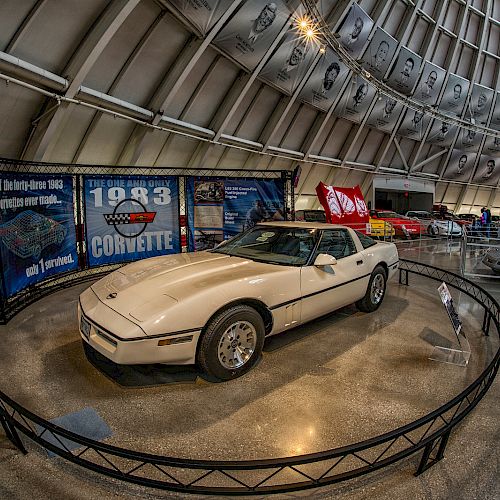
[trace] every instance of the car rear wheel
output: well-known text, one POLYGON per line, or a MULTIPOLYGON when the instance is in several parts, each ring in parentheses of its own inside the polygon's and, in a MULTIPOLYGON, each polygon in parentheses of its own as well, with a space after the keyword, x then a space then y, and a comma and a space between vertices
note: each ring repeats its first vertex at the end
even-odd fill
POLYGON ((431 236, 435 236, 439 233, 438 232, 437 228, 431 225, 428 228, 428 234, 431 236))
POLYGON ((228 380, 239 377, 251 369, 260 357, 265 337, 265 328, 263 319, 255 309, 244 305, 239 305, 230 308, 216 315, 207 325, 200 341, 197 360, 200 367, 207 375, 222 380, 228 380))
POLYGON ((373 312, 379 307, 382 302, 385 295, 387 277, 385 269, 381 266, 377 266, 372 273, 365 295, 362 299, 356 302, 356 305, 359 310, 363 312, 373 312))

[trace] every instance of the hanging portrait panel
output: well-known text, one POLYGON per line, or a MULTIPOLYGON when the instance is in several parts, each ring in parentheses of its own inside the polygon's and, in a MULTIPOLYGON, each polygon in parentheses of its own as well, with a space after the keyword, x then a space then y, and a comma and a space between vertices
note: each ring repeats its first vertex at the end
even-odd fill
POLYGON ((322 54, 316 66, 299 94, 299 99, 327 112, 336 98, 349 73, 349 69, 332 49, 328 47, 323 55, 322 54))
POLYGON ((366 124, 369 126, 385 132, 392 132, 399 117, 404 107, 402 104, 389 96, 380 94, 374 107, 371 112, 366 124))
POLYGON ((397 46, 397 40, 391 36, 381 28, 377 27, 376 31, 362 57, 362 66, 374 76, 378 79, 383 79, 394 56, 397 46))
POLYGON ((475 152, 468 152, 468 153, 458 149, 454 149, 450 157, 448 164, 442 178, 452 180, 466 182, 468 181, 471 175, 477 155, 475 152))
POLYGON ((483 153, 490 156, 499 157, 500 155, 500 134, 496 136, 487 136, 483 149, 483 153))
POLYGON ((291 14, 287 1, 275 0, 271 2, 264 0, 257 0, 250 2, 244 2, 239 10, 214 39, 214 44, 232 57, 240 64, 249 70, 253 70, 258 64, 271 45, 291 14))
POLYGON ((469 114, 468 112, 465 117, 474 120, 475 124, 486 125, 488 117, 494 98, 494 90, 478 84, 473 84, 473 87, 469 104, 469 114))
POLYGON ((354 75, 351 79, 350 83, 347 87, 342 97, 336 107, 334 112, 336 115, 358 123, 361 122, 367 111, 376 93, 376 89, 364 79, 358 75, 354 75))
POLYGON ((232 0, 170 0, 170 3, 174 5, 204 36, 215 24, 232 3, 232 0))
POLYGON ((496 186, 500 178, 500 162, 499 158, 497 158, 485 155, 481 155, 476 171, 472 180, 473 183, 489 185, 490 186, 496 186))
POLYGON ((353 57, 356 58, 360 55, 374 24, 373 20, 368 15, 358 4, 353 4, 349 10, 338 31, 340 43, 344 46, 345 50, 353 57))
POLYGON ((446 73, 444 69, 429 62, 426 62, 423 70, 421 74, 420 79, 414 92, 413 97, 431 106, 436 104, 443 84, 446 73))
POLYGON ((439 110, 449 112, 455 114, 456 116, 460 116, 464 107, 470 83, 469 81, 454 74, 450 74, 447 81, 444 93, 438 106, 439 110))
POLYGON ((281 44, 271 58, 266 64, 259 75, 262 79, 290 94, 295 90, 307 72, 315 56, 318 52, 319 48, 316 43, 297 34, 297 30, 293 27, 286 34, 281 44))
POLYGON ((400 51, 387 81, 388 85, 392 87, 403 94, 410 95, 414 86, 415 86, 422 60, 421 57, 412 51, 405 47, 402 47, 400 51))
POLYGON ((491 119, 489 127, 493 129, 498 130, 500 131, 500 92, 496 92, 496 99, 495 106, 491 119))
POLYGON ((443 121, 438 119, 434 119, 432 124, 431 129, 427 137, 426 142, 434 144, 445 147, 450 147, 456 132, 457 126, 443 121))
POLYGON ((471 151, 478 152, 479 148, 483 135, 473 130, 469 129, 461 129, 457 143, 457 147, 458 147, 464 151, 471 151))
POLYGON ((408 108, 406 112, 405 116, 399 127, 397 134, 411 139, 419 141, 423 139, 424 134, 428 124, 430 120, 429 116, 420 111, 408 108))

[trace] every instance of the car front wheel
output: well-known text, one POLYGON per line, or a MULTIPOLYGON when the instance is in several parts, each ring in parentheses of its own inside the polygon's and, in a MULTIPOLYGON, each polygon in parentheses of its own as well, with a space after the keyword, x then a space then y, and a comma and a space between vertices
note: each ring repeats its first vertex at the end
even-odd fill
POLYGON ((244 305, 239 305, 230 308, 216 315, 208 324, 200 340, 197 359, 200 367, 208 376, 223 380, 228 380, 239 377, 251 369, 260 357, 265 337, 265 328, 263 320, 259 313, 251 307, 244 305))
POLYGON ((356 302, 356 305, 359 310, 363 312, 373 312, 379 307, 382 302, 385 295, 387 277, 385 269, 381 266, 377 266, 372 273, 370 279, 365 296, 360 300, 356 302))

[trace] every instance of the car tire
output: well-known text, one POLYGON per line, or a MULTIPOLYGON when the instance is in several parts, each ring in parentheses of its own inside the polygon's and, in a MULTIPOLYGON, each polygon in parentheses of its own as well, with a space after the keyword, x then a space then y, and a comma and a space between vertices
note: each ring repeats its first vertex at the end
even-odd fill
POLYGON ((372 312, 378 309, 384 298, 386 289, 387 275, 385 269, 381 266, 376 266, 371 275, 365 295, 362 299, 356 302, 356 305, 359 310, 363 312, 372 312))
POLYGON ((264 343, 265 333, 265 327, 263 319, 259 313, 251 307, 244 305, 237 305, 221 312, 212 318, 206 326, 199 343, 197 359, 198 364, 205 374, 216 379, 225 381, 239 377, 251 369, 260 357, 264 343))
POLYGON ((434 226, 430 225, 427 230, 429 235, 432 236, 436 236, 438 233, 438 231, 434 226))

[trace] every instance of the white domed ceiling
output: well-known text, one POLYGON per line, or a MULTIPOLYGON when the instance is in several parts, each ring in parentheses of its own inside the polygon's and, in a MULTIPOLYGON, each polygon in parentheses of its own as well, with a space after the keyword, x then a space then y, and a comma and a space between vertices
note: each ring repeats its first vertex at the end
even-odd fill
POLYGON ((359 184, 366 193, 375 176, 394 176, 436 182, 436 201, 467 212, 485 204, 500 208, 498 189, 500 177, 500 86, 499 82, 500 0, 379 0, 346 1, 116 0, 3 0, 0 4, 0 157, 50 162, 204 168, 291 169, 301 163, 302 174, 298 190, 298 207, 316 207, 314 188, 319 181, 344 186, 359 184))

